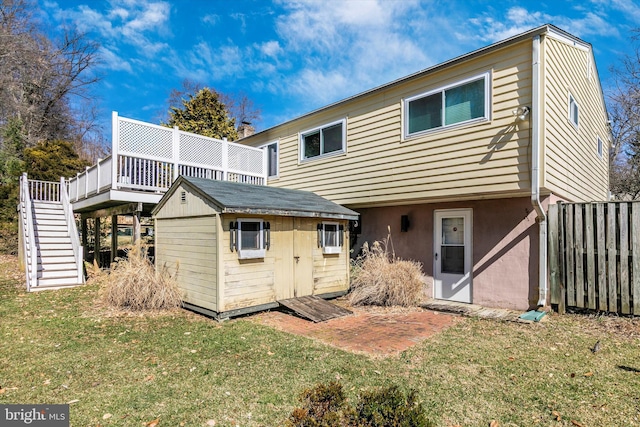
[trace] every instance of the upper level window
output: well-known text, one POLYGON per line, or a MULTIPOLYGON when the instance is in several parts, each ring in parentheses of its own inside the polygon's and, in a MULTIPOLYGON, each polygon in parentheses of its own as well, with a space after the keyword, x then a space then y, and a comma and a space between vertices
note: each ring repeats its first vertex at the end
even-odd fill
POLYGON ((576 100, 575 99, 570 93, 569 96, 569 119, 574 126, 578 127, 579 121, 579 107, 576 100))
POLYGON ((346 128, 344 119, 340 121, 331 123, 320 127, 305 131, 300 133, 300 142, 301 160, 310 159, 321 156, 336 153, 341 153, 345 152, 346 128))
POLYGON ((488 120, 490 108, 489 72, 469 79, 464 81, 412 97, 405 100, 405 136, 413 136, 431 130, 473 121, 488 120))
POLYGON ((602 158, 603 156, 603 142, 599 136, 597 139, 597 152, 599 157, 602 158))
POLYGON ((269 178, 278 177, 279 145, 277 141, 275 142, 266 144, 260 147, 267 152, 267 172, 269 178))

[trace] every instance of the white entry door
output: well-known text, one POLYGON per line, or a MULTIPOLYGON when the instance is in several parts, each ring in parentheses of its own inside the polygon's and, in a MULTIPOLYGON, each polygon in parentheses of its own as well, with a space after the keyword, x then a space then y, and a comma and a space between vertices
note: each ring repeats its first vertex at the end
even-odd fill
POLYGON ((471 239, 472 233, 472 209, 457 209, 455 210, 435 210, 434 215, 435 224, 434 239, 434 298, 467 303, 472 303, 472 276, 471 272, 472 258, 472 243, 471 239))

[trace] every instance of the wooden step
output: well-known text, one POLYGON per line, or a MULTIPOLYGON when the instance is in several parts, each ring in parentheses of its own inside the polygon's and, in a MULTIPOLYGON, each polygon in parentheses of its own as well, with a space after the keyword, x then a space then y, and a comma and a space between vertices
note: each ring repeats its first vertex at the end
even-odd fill
POLYGON ((35 230, 35 231, 34 235, 36 239, 41 238, 55 238, 59 237, 68 238, 69 234, 66 229, 62 230, 35 230))
POLYGON ((77 269, 75 261, 68 261, 66 262, 49 262, 41 263, 38 267, 38 272, 62 271, 66 270, 71 271, 76 271, 77 269))
POLYGON ((37 201, 39 202, 33 202, 32 204, 35 209, 41 209, 60 210, 64 210, 61 202, 43 202, 37 201))
POLYGON ((57 255, 53 256, 49 256, 42 259, 40 256, 39 261, 39 265, 46 265, 51 266, 59 264, 63 264, 74 263, 74 265, 76 261, 74 255, 57 255))
POLYGON ((77 269, 73 269, 59 270, 50 270, 38 271, 38 279, 45 279, 64 278, 75 279, 77 275, 77 269))
POLYGON ((63 278, 39 278, 37 282, 38 282, 36 288, 43 289, 43 288, 64 287, 68 287, 77 286, 83 283, 76 278, 65 277, 63 278))
POLYGON ((36 223, 40 223, 44 221, 59 221, 66 222, 66 217, 63 215, 59 215, 48 213, 35 213, 34 218, 36 223))
POLYGON ((73 249, 71 248, 67 248, 69 249, 42 249, 39 251, 39 255, 40 259, 46 259, 52 257, 74 256, 73 249))
POLYGON ((66 250, 68 249, 72 251, 73 250, 70 239, 68 239, 68 242, 62 242, 58 241, 49 243, 50 242, 47 242, 39 243, 38 246, 41 253, 45 251, 56 250, 54 251, 61 250, 66 250))
POLYGON ((44 244, 54 244, 58 243, 60 244, 71 245, 71 237, 65 234, 53 236, 41 236, 37 235, 33 237, 36 243, 41 245, 44 244))

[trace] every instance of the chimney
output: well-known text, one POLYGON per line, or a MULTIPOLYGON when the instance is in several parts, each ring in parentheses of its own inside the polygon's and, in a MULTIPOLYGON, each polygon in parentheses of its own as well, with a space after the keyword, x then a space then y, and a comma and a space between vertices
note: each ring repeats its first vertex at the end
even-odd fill
POLYGON ((251 123, 246 121, 242 121, 240 125, 239 125, 237 129, 238 135, 240 139, 253 135, 255 132, 255 130, 253 126, 251 126, 251 123))

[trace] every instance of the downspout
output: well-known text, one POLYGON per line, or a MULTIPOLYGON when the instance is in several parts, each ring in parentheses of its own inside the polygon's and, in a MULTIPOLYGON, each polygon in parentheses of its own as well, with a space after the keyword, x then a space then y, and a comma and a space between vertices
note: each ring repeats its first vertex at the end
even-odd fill
POLYGON ((539 299, 536 305, 543 307, 547 305, 547 218, 543 207, 540 200, 540 160, 541 146, 540 142, 541 106, 541 102, 540 57, 540 35, 536 35, 533 39, 532 54, 532 93, 531 124, 531 147, 532 153, 531 176, 531 203, 537 214, 536 220, 539 228, 539 299))

